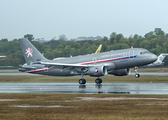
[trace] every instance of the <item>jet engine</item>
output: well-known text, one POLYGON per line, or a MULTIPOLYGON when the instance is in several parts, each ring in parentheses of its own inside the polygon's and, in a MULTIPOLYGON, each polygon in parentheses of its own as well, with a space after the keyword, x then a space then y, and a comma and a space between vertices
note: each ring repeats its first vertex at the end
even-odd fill
POLYGON ((130 69, 128 68, 126 69, 122 69, 110 71, 108 71, 108 74, 113 74, 115 76, 124 76, 129 74, 130 73, 130 69))
POLYGON ((95 76, 99 77, 100 76, 105 76, 103 75, 107 74, 107 68, 104 66, 93 66, 95 67, 90 67, 88 73, 90 76, 95 76))

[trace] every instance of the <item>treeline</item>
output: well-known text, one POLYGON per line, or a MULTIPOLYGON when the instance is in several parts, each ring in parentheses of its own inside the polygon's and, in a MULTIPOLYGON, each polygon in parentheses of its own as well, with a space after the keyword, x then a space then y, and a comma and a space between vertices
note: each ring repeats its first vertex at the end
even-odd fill
MULTIPOLYGON (((166 33, 160 28, 155 28, 154 31, 149 32, 147 33, 143 36, 136 34, 128 38, 123 36, 122 34, 118 34, 114 32, 111 34, 109 38, 107 37, 102 38, 104 39, 99 40, 95 40, 75 41, 66 41, 59 39, 61 40, 51 40, 47 42, 43 43, 41 43, 33 41, 34 38, 33 35, 28 34, 24 36, 25 38, 29 39, 40 52, 44 54, 45 57, 49 59, 53 59, 59 57, 65 57, 81 55, 94 53, 100 44, 102 44, 103 45, 101 51, 102 52, 113 50, 123 49, 133 47, 144 48, 157 55, 161 54, 162 53, 168 53, 168 34, 164 34, 166 33)), ((17 39, 15 39, 12 41, 8 41, 8 39, 3 39, 1 40, 0 41, 0 56, 3 55, 8 56, 5 58, 0 58, 0 66, 18 66, 25 63, 21 49, 19 43, 17 39)), ((168 66, 168 58, 166 57, 167 58, 163 61, 165 62, 165 66, 168 66)))

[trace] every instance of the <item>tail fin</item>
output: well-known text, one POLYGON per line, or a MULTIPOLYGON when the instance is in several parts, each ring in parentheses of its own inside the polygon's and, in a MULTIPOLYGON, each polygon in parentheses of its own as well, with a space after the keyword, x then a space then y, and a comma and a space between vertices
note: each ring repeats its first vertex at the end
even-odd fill
POLYGON ((100 53, 102 46, 102 44, 100 44, 98 48, 95 53, 95 54, 100 53))
POLYGON ((21 46, 24 57, 26 61, 27 65, 29 65, 34 62, 43 60, 47 60, 34 46, 30 43, 28 39, 24 38, 20 38, 22 39, 19 39, 19 42, 21 46))
POLYGON ((162 63, 162 62, 164 59, 168 54, 165 54, 163 53, 159 55, 157 61, 157 62, 162 63))

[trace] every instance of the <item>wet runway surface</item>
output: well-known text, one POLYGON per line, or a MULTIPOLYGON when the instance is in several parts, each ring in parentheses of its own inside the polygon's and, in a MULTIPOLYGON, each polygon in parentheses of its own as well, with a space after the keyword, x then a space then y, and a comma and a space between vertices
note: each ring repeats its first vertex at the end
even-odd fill
MULTIPOLYGON (((109 93, 118 94, 141 94, 168 95, 168 83, 123 83, 104 83, 100 85, 96 85, 95 83, 88 83, 85 85, 80 85, 77 83, 0 83, 0 93, 84 93, 88 94, 97 93, 111 94, 109 93)), ((40 75, 26 73, 18 72, 18 70, 0 70, 0 76, 42 76, 40 75)), ((168 73, 140 73, 141 76, 145 75, 146 76, 168 76, 168 73)), ((135 75, 135 73, 131 73, 130 75, 135 75)))
POLYGON ((85 85, 80 85, 77 83, 0 83, 0 93, 85 93, 89 94, 96 93, 111 94, 109 93, 116 94, 144 94, 163 95, 168 95, 168 83, 126 83, 104 83, 100 85, 96 85, 95 83, 88 83, 85 85))

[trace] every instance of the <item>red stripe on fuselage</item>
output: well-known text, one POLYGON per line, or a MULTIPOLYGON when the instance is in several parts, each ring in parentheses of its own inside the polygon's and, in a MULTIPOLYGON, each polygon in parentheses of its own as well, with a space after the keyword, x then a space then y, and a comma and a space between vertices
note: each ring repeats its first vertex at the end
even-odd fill
POLYGON ((27 72, 30 73, 31 73, 44 71, 48 70, 48 68, 44 68, 46 69, 40 69, 32 71, 27 72))

